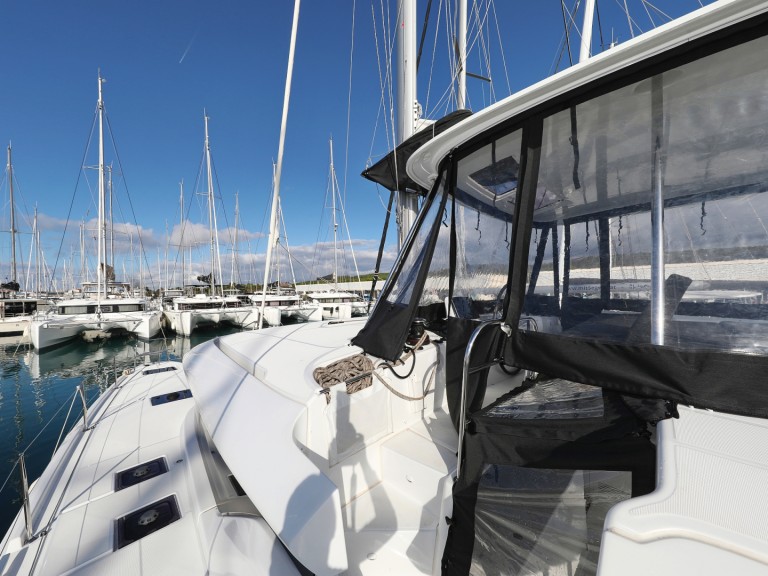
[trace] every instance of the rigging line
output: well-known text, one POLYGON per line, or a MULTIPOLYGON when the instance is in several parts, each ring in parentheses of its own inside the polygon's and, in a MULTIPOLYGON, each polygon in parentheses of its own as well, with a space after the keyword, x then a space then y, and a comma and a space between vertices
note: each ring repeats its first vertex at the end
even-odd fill
MULTIPOLYGON (((382 40, 383 48, 380 45, 375 6, 372 0, 371 5, 373 27, 375 42, 377 63, 379 74, 379 83, 381 94, 376 126, 378 132, 378 119, 384 118, 384 131, 386 143, 386 149, 385 154, 394 147, 391 143, 387 113, 387 95, 391 103, 392 98, 391 86, 392 84, 390 59, 387 57, 391 53, 386 44, 387 37, 385 24, 383 0, 380 0, 381 14, 382 40), (385 65, 382 69, 382 60, 385 65)), ((371 142, 371 151, 373 148, 375 138, 375 133, 371 142)), ((369 153, 369 157, 373 154, 369 153)))
MULTIPOLYGON (((432 57, 431 57, 429 73, 427 76, 427 84, 426 95, 424 99, 423 109, 425 110, 425 114, 429 114, 430 107, 429 102, 431 97, 432 83, 435 61, 435 57, 437 45, 437 31, 440 27, 443 3, 442 0, 438 6, 438 14, 435 27, 436 31, 432 43, 432 57)), ((448 24, 446 18, 446 28, 448 24)))
MULTIPOLYGON (((388 143, 393 150, 397 142, 397 133, 395 113, 396 103, 395 105, 394 80, 396 73, 393 69, 393 55, 395 50, 397 29, 386 36, 389 43, 386 58, 386 68, 388 72, 387 77, 389 80, 387 87, 389 98, 389 117, 392 133, 392 139, 390 144, 388 132, 388 143)), ((399 0, 397 4, 398 7, 395 20, 398 25, 404 16, 401 11, 403 8, 403 1, 399 0)), ((395 172, 397 177, 399 172, 399 168, 397 164, 397 155, 395 155, 395 172)))
MULTIPOLYGON (((53 278, 55 275, 62 249, 74 203, 74 201, 79 184, 82 172, 82 168, 78 168, 78 175, 69 208, 56 258, 50 283, 47 289, 50 292, 53 284, 53 278)), ((95 112, 86 146, 80 166, 84 166, 97 118, 97 114, 95 112)))
POLYGON ((627 0, 623 0, 623 4, 624 12, 626 16, 631 38, 634 38, 634 31, 632 23, 632 18, 631 18, 627 4, 627 0))
POLYGON ((355 22, 356 0, 353 0, 352 7, 352 23, 351 42, 349 62, 348 87, 347 114, 347 121, 345 139, 344 168, 344 184, 343 195, 346 200, 347 185, 349 169, 349 145, 351 121, 352 76, 353 68, 354 45, 355 27, 355 22))
POLYGON ((432 0, 429 0, 427 4, 425 16, 417 55, 416 68, 417 75, 418 73, 421 58, 425 40, 427 31, 429 18, 432 4, 432 0))
MULTIPOLYGON (((506 56, 503 47, 502 37, 500 32, 499 21, 495 6, 495 1, 491 0, 491 5, 493 8, 493 13, 499 47, 499 51, 501 55, 503 69, 507 85, 507 94, 511 96, 512 91, 508 68, 506 60, 506 56)), ((495 97, 495 88, 492 83, 491 86, 495 97)))
MULTIPOLYGON (((357 276, 357 280, 360 281, 360 276, 354 252, 351 235, 346 216, 346 215, 343 201, 341 204, 341 210, 343 225, 347 231, 347 235, 349 242, 350 251, 355 271, 355 275, 357 276)), ((338 192, 338 182, 336 182, 336 189, 338 192)), ((335 180, 335 173, 334 178, 335 180)))
MULTIPOLYGON (((575 13, 577 12, 580 5, 580 0, 575 0, 573 11, 569 11, 564 5, 567 23, 566 30, 576 29, 578 33, 578 26, 574 18, 575 13)), ((559 50, 559 55, 555 56, 555 61, 553 65, 550 69, 550 73, 556 72, 559 67, 560 61, 567 46, 570 51, 570 33, 565 35, 559 50), (567 35, 567 44, 565 39, 567 35)), ((572 65, 572 61, 571 59, 570 65, 572 65)))
POLYGON ((759 213, 755 208, 752 202, 752 200, 749 196, 745 198, 746 202, 749 206, 763 230, 768 238, 768 230, 765 225, 759 213))
MULTIPOLYGON (((656 13, 664 17, 669 21, 672 20, 671 16, 666 13, 660 9, 648 0, 641 0, 643 5, 646 8, 646 12, 648 12, 648 8, 652 9, 656 13)), ((656 26, 654 22, 654 27, 656 26)), ((650 13, 649 16, 650 19, 650 13)))
MULTIPOLYGON (((282 206, 278 198, 278 207, 279 221, 282 222, 283 230, 283 235, 285 239, 285 249, 288 255, 288 259, 294 290, 295 292, 296 282, 296 278, 293 263, 291 256, 287 231, 287 229, 283 215, 282 206)), ((278 245, 283 246, 279 243, 278 241, 278 245)))
MULTIPOLYGON (((329 169, 325 195, 323 201, 316 239, 312 256, 312 268, 308 270, 313 276, 317 276, 315 269, 316 263, 319 267, 318 256, 318 251, 320 247, 321 239, 321 235, 324 229, 324 218, 329 201, 329 192, 332 188, 332 174, 330 168, 329 169)), ((322 240, 326 243, 327 236, 322 240)))
MULTIPOLYGON (((430 64, 430 68, 427 85, 426 95, 423 106, 426 115, 429 115, 431 109, 429 103, 431 97, 432 85, 436 55, 438 35, 437 30, 439 30, 442 19, 442 15, 443 1, 439 4, 437 20, 435 28, 435 33, 432 45, 432 56, 430 64)), ((453 81, 433 109, 437 109, 445 98, 446 107, 449 97, 445 95, 453 89, 453 81)), ((447 9, 445 22, 446 28, 446 38, 450 39, 450 33, 449 12, 447 9)), ((452 47, 449 39, 449 55, 453 54, 452 47)), ((456 67, 451 65, 452 70, 456 67)))
POLYGON ((627 3, 627 0, 614 0, 627 17, 627 21, 630 29, 630 34, 633 39, 635 36, 634 31, 635 27, 639 33, 644 33, 642 28, 636 19, 631 16, 627 3), (624 6, 619 2, 623 1, 623 5, 624 6))
POLYGON ((381 93, 379 100, 379 104, 377 112, 376 119, 369 149, 368 159, 370 160, 373 155, 373 148, 378 130, 379 121, 382 115, 382 111, 384 107, 384 80, 382 74, 381 57, 376 22, 375 9, 374 9, 373 1, 371 4, 375 51, 376 49, 376 60, 379 78, 379 85, 381 93))
POLYGON ((707 268, 699 255, 695 245, 689 228, 684 218, 681 210, 675 210, 689 244, 693 256, 696 262, 704 273, 708 280, 712 279, 707 268))
POLYGON ((595 10, 597 17, 598 29, 599 33, 601 50, 605 50, 605 45, 604 40, 602 26, 598 0, 595 0, 595 10))
POLYGON ((563 21, 564 30, 565 36, 565 45, 567 48, 567 52, 569 60, 569 64, 572 66, 573 62, 571 50, 570 45, 570 36, 568 22, 566 16, 565 0, 561 0, 561 10, 563 21))
POLYGON ((134 223, 136 226, 137 234, 139 241, 140 255, 144 256, 144 261, 149 272, 149 278, 154 285, 154 280, 152 275, 152 271, 145 253, 141 233, 141 227, 138 226, 135 212, 128 188, 127 182, 121 160, 114 139, 114 134, 111 127, 111 122, 105 110, 104 109, 104 114, 112 143, 115 156, 125 189, 134 223))
MULTIPOLYGON (((483 34, 483 28, 487 29, 490 17, 490 4, 486 4, 486 9, 481 19, 481 15, 475 1, 473 11, 477 21, 477 29, 469 46, 469 50, 474 49, 475 44, 479 42, 481 51, 484 57, 488 77, 491 78, 491 59, 490 55, 491 51, 485 36, 490 36, 487 32, 483 34)), ((491 90, 491 98, 495 97, 495 93, 492 82, 489 82, 491 90)))

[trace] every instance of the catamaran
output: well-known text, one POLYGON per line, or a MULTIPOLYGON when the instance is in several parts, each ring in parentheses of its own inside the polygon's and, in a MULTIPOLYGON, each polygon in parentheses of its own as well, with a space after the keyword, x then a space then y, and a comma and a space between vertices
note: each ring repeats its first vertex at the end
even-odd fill
POLYGON ((768 213, 768 69, 768 1, 722 0, 583 62, 473 115, 424 144, 408 160, 408 174, 426 193, 420 210, 372 314, 366 321, 318 322, 226 336, 194 348, 181 363, 156 364, 125 374, 96 403, 25 497, 22 511, 0 546, 0 572, 27 574, 137 572, 303 574, 434 574, 763 575, 768 569, 765 532, 768 435, 768 395, 761 383, 768 368, 766 217, 768 213), (489 296, 497 304, 487 319, 489 296))
POLYGON ((0 283, 0 337, 22 335, 28 332, 29 323, 37 309, 39 303, 38 298, 22 297, 18 294, 20 287, 17 280, 16 243, 16 235, 13 167, 11 157, 12 151, 9 143, 7 150, 7 177, 9 192, 10 231, 11 241, 10 278, 7 282, 0 283))
POLYGON ((29 336, 34 347, 40 350, 58 345, 86 333, 108 336, 114 333, 131 333, 143 339, 153 338, 160 330, 160 311, 151 309, 146 299, 133 297, 123 289, 125 285, 108 280, 106 261, 105 207, 105 176, 103 124, 104 106, 102 91, 103 79, 99 73, 97 110, 99 131, 99 161, 98 172, 99 190, 97 235, 98 261, 96 292, 83 293, 84 298, 62 300, 45 312, 39 312, 29 326, 29 336))
POLYGON ((224 295, 221 280, 216 281, 217 264, 220 279, 221 275, 218 254, 218 236, 216 222, 215 204, 208 125, 209 118, 206 113, 204 117, 205 131, 205 151, 210 240, 210 258, 211 270, 208 280, 209 288, 208 293, 201 293, 190 296, 179 296, 172 299, 163 312, 170 328, 182 336, 189 336, 196 328, 224 325, 231 325, 246 329, 258 328, 260 310, 235 296, 224 295))

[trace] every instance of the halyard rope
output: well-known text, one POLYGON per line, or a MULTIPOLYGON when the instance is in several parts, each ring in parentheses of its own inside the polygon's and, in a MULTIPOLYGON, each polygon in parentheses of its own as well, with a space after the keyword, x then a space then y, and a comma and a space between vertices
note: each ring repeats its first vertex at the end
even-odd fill
POLYGON ((317 383, 323 388, 322 392, 326 395, 326 402, 330 404, 330 388, 335 385, 344 383, 348 394, 354 393, 371 386, 374 375, 386 388, 399 398, 409 401, 416 401, 424 399, 430 391, 435 372, 433 371, 423 395, 415 397, 404 394, 392 387, 380 374, 377 370, 381 368, 393 369, 394 365, 403 365, 422 345, 427 337, 426 332, 413 347, 393 365, 386 362, 381 363, 374 367, 373 362, 363 354, 357 354, 333 363, 327 366, 317 368, 312 372, 317 383))

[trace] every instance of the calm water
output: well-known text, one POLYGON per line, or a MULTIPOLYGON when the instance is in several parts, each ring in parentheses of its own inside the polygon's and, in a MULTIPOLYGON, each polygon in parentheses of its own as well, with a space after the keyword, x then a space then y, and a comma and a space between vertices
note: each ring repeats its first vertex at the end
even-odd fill
POLYGON ((87 343, 80 340, 41 354, 24 345, 19 345, 17 338, 0 338, 0 486, 7 482, 0 492, 0 539, 4 534, 21 507, 20 488, 21 484, 18 467, 14 468, 20 452, 26 449, 26 464, 30 483, 39 476, 50 459, 62 428, 69 430, 82 415, 80 399, 75 403, 69 418, 65 419, 77 387, 83 382, 89 405, 103 390, 114 382, 116 373, 142 362, 141 354, 151 351, 153 360, 180 359, 194 346, 228 331, 204 331, 189 338, 179 337, 161 338, 146 342, 126 338, 114 339, 99 343, 87 343))

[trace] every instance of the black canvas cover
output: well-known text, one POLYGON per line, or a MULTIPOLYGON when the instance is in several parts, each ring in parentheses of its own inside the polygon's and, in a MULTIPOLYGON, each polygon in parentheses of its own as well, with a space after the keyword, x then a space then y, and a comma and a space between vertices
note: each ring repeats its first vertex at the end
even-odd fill
MULTIPOLYGON (((443 575, 469 575, 478 534, 489 527, 475 525, 486 522, 487 518, 477 519, 478 490, 488 475, 507 473, 515 468, 539 470, 543 473, 516 474, 522 479, 510 491, 497 491, 496 502, 513 501, 518 523, 503 521, 493 528, 493 551, 476 551, 487 558, 498 553, 505 569, 515 573, 508 555, 515 556, 515 549, 542 538, 548 526, 561 522, 561 532, 568 536, 569 522, 556 517, 553 512, 561 500, 568 504, 567 483, 560 478, 570 478, 570 472, 599 471, 604 474, 620 471, 631 472, 631 480, 626 497, 650 493, 655 487, 655 449, 649 438, 646 423, 628 408, 620 396, 612 392, 559 379, 530 382, 472 415, 465 442, 464 460, 461 476, 454 486, 454 509, 443 560, 443 575), (541 394, 541 403, 528 401, 543 385, 550 393, 541 394), (552 401, 551 392, 564 391, 563 402, 552 401), (550 471, 565 471, 560 477, 550 471), (552 492, 548 501, 541 497, 552 492)), ((595 555, 586 561, 592 565, 595 555)), ((555 542, 550 550, 562 544, 555 542)))
POLYGON ((407 256, 397 263, 368 321, 358 334, 352 340, 352 344, 360 346, 365 352, 386 360, 394 361, 402 355, 405 342, 412 323, 417 314, 420 298, 429 269, 442 222, 441 218, 437 217, 432 221, 425 220, 432 204, 437 208, 433 216, 442 216, 448 198, 448 194, 438 195, 436 191, 426 201, 414 226, 417 232, 424 231, 425 245, 419 245, 418 240, 422 238, 418 233, 409 236, 409 243, 402 252, 407 256), (399 286, 401 279, 412 289, 409 299, 393 293, 399 286), (417 253, 410 268, 405 264, 408 256, 412 256, 417 253))
POLYGON ((392 191, 402 191, 409 190, 423 194, 427 192, 408 176, 405 167, 410 156, 419 148, 437 135, 471 115, 471 111, 462 109, 453 112, 436 121, 430 126, 419 131, 404 141, 383 158, 362 173, 363 177, 379 184, 392 191))

